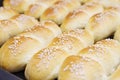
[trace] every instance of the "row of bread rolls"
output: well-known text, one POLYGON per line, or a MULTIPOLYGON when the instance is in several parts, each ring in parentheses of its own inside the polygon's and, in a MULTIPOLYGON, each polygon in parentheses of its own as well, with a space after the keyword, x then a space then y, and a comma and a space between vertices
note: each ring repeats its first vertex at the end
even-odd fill
POLYGON ((120 5, 120 1, 118 0, 108 0, 110 1, 104 0, 3 0, 5 1, 3 3, 4 7, 9 7, 21 13, 24 13, 28 15, 33 16, 36 18, 39 18, 39 16, 41 20, 51 19, 52 20, 59 24, 61 24, 61 23, 67 14, 77 8, 83 3, 84 4, 89 2, 93 2, 98 3, 104 6, 105 7, 113 6, 116 5, 120 5))
POLYGON ((61 27, 62 31, 65 31, 78 28, 82 28, 86 27, 89 20, 92 16, 96 14, 104 11, 104 9, 102 5, 94 2, 90 2, 88 3, 87 3, 81 6, 77 9, 69 13, 65 18, 62 23, 60 27, 61 27))
POLYGON ((53 38, 57 36, 57 35, 61 33, 61 30, 60 29, 54 22, 50 21, 46 21, 44 22, 43 22, 38 25, 36 25, 32 28, 21 33, 16 36, 9 39, 4 43, 0 50, 0 67, 5 69, 6 70, 10 72, 16 72, 20 71, 24 69, 26 65, 34 54, 38 52, 40 50, 46 47, 51 42, 53 38))
POLYGON ((21 14, 17 14, 19 15, 16 15, 11 18, 3 20, 0 20, 0 45, 1 45, 11 37, 12 37, 26 30, 27 29, 32 28, 34 25, 39 23, 38 20, 37 20, 33 17, 27 15, 21 14))
MULTIPOLYGON (((58 1, 58 2, 63 0, 4 0, 3 5, 6 7, 10 7, 17 11, 21 13, 23 13, 30 10, 31 8, 31 6, 33 6, 37 4, 38 7, 43 9, 44 10, 52 5, 54 5, 54 3, 58 1)), ((76 0, 74 1, 79 1, 80 4, 84 4, 88 2, 96 2, 101 4, 106 7, 110 6, 119 5, 120 3, 120 1, 118 0, 108 0, 110 1, 104 0, 76 0)), ((65 1, 69 1, 71 0, 67 0, 65 1)))
POLYGON ((111 34, 116 31, 117 27, 120 25, 119 21, 120 17, 119 9, 117 8, 110 8, 102 12, 97 14, 90 18, 88 25, 85 29, 81 30, 82 29, 76 29, 68 31, 67 31, 63 33, 57 37, 53 39, 52 43, 47 47, 41 50, 33 56, 29 63, 27 65, 25 71, 25 75, 27 79, 32 80, 49 80, 54 79, 58 77, 59 80, 98 80, 96 79, 103 80, 107 80, 108 77, 119 63, 120 57, 120 52, 119 47, 120 49, 120 44, 118 41, 110 39, 104 40, 99 42, 91 47, 90 48, 91 51, 93 51, 93 56, 89 56, 94 58, 97 60, 98 58, 100 63, 99 63, 92 59, 87 58, 83 58, 79 56, 75 56, 75 59, 74 57, 69 59, 69 57, 68 56, 77 54, 84 48, 94 43, 94 41, 97 41, 103 39, 107 37, 111 34), (79 63, 85 67, 81 68, 84 70, 78 69, 82 67, 83 66, 79 66, 78 62, 79 63), (63 68, 61 68, 61 65, 63 65, 63 68), (96 46, 95 49, 94 51, 94 46, 96 46), (74 62, 76 62, 75 65, 74 67, 74 62), (80 70, 85 72, 80 72, 80 70), (82 63, 79 62, 83 61, 82 63), (99 51, 100 52, 100 56, 99 53, 99 51), (95 74, 92 73, 96 72, 95 73, 95 74), (70 69, 69 67, 70 64, 70 69), (80 75, 82 76, 77 76, 80 75), (90 40, 90 44, 89 42, 90 40), (64 61, 65 59, 65 63, 64 61), (73 62, 73 66, 72 64, 73 62))
POLYGON ((74 55, 79 52, 79 50, 83 49, 84 48, 89 45, 93 44, 94 42, 93 36, 88 32, 90 31, 79 29, 81 30, 77 29, 76 30, 72 30, 65 32, 61 34, 55 38, 54 38, 52 42, 48 47, 41 50, 33 56, 29 63, 27 65, 25 71, 25 75, 28 80, 53 80, 58 77, 58 73, 61 65, 66 57, 71 56, 69 55, 74 55))
MULTIPOLYGON (((58 78, 60 80, 99 80, 97 79, 102 80, 109 80, 109 76, 113 73, 115 72, 112 71, 114 71, 120 62, 120 42, 119 42, 116 40, 111 39, 107 39, 105 40, 99 41, 95 44, 83 49, 79 52, 77 56, 73 56, 73 55, 66 58, 62 65, 62 68, 61 66, 58 78)), ((117 77, 115 76, 114 75, 116 74, 114 74, 112 80, 120 80, 115 78, 117 77)))
MULTIPOLYGON (((5 69, 11 72, 16 72, 21 70, 24 69, 26 64, 28 63, 25 73, 26 74, 26 78, 31 80, 32 78, 33 80, 40 79, 53 79, 57 77, 61 65, 66 57, 70 56, 70 55, 78 53, 80 50, 94 43, 94 40, 97 41, 107 37, 113 33, 119 25, 119 19, 120 17, 119 10, 118 8, 114 8, 106 9, 106 11, 102 12, 102 6, 100 6, 100 12, 102 13, 99 13, 90 18, 85 30, 77 30, 79 29, 69 31, 64 33, 59 36, 55 38, 48 48, 42 49, 44 50, 41 49, 47 46, 55 36, 53 37, 49 32, 49 30, 48 30, 44 32, 44 30, 42 31, 40 27, 40 32, 38 31, 39 29, 39 27, 37 26, 29 31, 29 30, 10 39, 3 45, 0 51, 0 66, 5 69), (32 55, 34 55, 35 56, 31 59, 32 55), (28 62, 31 58, 30 64, 28 62), (48 39, 51 37, 52 36, 52 39, 48 39), (47 36, 43 35, 46 34, 47 34, 47 36), (38 51, 40 50, 42 51, 39 52, 38 51), (37 51, 38 53, 36 54, 35 54, 37 51), (48 33, 46 33, 47 31, 48 31, 48 33), (18 47, 18 48, 15 47, 19 46, 18 47), (28 47, 28 48, 25 47, 29 46, 28 47), (40 73, 40 74, 37 73, 41 72, 40 73), (37 33, 36 31, 37 28, 37 33), (22 62, 21 60, 22 57, 22 62), (33 41, 32 39, 33 37, 33 41), (17 56, 18 54, 18 58, 17 56)), ((8 4, 9 5, 9 1, 11 1, 11 3, 16 5, 19 4, 19 5, 17 8, 18 9, 20 10, 20 6, 22 10, 23 9, 29 5, 34 4, 32 3, 27 3, 27 0, 9 0, 5 0, 8 1, 7 5, 8 4), (23 6, 24 4, 25 3, 28 5, 23 6), (19 3, 20 1, 23 3, 20 3, 20 5, 19 3)), ((58 14, 62 16, 62 20, 58 18, 58 22, 57 23, 56 18, 52 18, 50 19, 56 22, 56 23, 61 24, 65 17, 64 15, 67 14, 74 9, 68 9, 70 8, 65 6, 67 5, 62 5, 66 7, 59 9, 63 9, 63 14, 58 11, 58 14), (65 9, 65 13, 64 11, 65 9)), ((77 5, 71 3, 72 7, 75 9, 77 5)), ((62 33, 60 31, 55 28, 55 35, 56 33, 57 35, 56 31, 60 32, 57 34, 62 33)), ((106 75, 105 73, 105 77, 103 74, 103 77, 99 78, 102 80, 102 78, 105 79, 106 75)), ((62 1, 58 1, 59 5, 62 1)), ((23 26, 24 22, 20 25, 23 26)), ((24 12, 24 10, 23 10, 19 12, 24 12)), ((105 70, 99 69, 101 70, 101 72, 105 70)), ((97 6, 95 6, 95 10, 97 7, 97 6)), ((66 76, 65 78, 67 79, 68 77, 66 76)), ((99 5, 98 4, 98 9, 99 9, 99 5)), ((99 64, 98 65, 95 64, 97 67, 99 64)), ((33 0, 33 2, 36 1, 34 0, 33 0)), ((43 20, 45 19, 46 20, 44 17, 43 20)), ((53 29, 52 27, 51 31, 53 29)), ((41 19, 42 21, 42 16, 41 19)), ((17 22, 16 20, 15 23, 17 22)), ((94 64, 94 59, 93 62, 94 64)), ((69 0, 71 1, 73 0, 69 0)))
MULTIPOLYGON (((56 11, 57 8, 59 10, 57 11, 60 16, 61 14, 60 15, 61 12, 64 17, 69 11, 70 11, 78 7, 79 6, 80 6, 79 0, 4 0, 3 4, 5 8, 6 7, 10 7, 15 10, 21 13, 24 13, 28 15, 33 16, 37 18, 39 18, 43 13, 44 15, 43 17, 44 19, 48 17, 48 16, 44 18, 45 15, 48 15, 48 10, 50 14, 51 12, 51 16, 57 14, 53 12, 56 11), (50 9, 47 9, 48 8, 50 9), (56 9, 53 9, 54 8, 56 9), (60 10, 60 13, 59 12, 60 10)), ((54 19, 54 17, 50 17, 53 19, 54 19)), ((56 16, 55 16, 56 18, 58 17, 56 16)))

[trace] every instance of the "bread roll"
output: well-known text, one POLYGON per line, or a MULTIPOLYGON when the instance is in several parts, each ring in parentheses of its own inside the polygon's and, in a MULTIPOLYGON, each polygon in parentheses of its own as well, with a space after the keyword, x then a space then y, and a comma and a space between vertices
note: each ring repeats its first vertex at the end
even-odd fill
POLYGON ((99 80, 97 79, 102 80, 107 80, 105 74, 105 73, 101 65, 97 62, 91 59, 86 57, 76 56, 72 55, 72 56, 67 57, 64 61, 60 69, 59 73, 58 80, 99 80))
POLYGON ((18 14, 20 15, 17 15, 11 18, 12 19, 2 20, 0 22, 0 45, 2 45, 5 41, 11 37, 12 37, 26 30, 27 29, 31 28, 36 24, 38 24, 38 22, 35 18, 22 14, 18 14))
POLYGON ((0 20, 3 20, 8 19, 16 15, 18 15, 18 13, 12 9, 10 8, 8 8, 0 7, 0 20))
POLYGON ((37 1, 35 0, 4 0, 3 3, 4 8, 5 7, 9 7, 19 12, 20 13, 24 13, 24 11, 26 11, 30 5, 35 3, 37 1))
POLYGON ((94 35, 95 41, 97 41, 105 38, 109 36, 114 32, 115 32, 117 28, 120 24, 119 22, 120 20, 120 10, 117 6, 116 8, 114 7, 110 8, 109 8, 103 12, 97 14, 91 17, 87 25, 86 29, 91 31, 94 35))
POLYGON ((100 41, 95 44, 83 49, 79 52, 78 56, 74 57, 74 56, 67 57, 63 63, 61 68, 60 71, 59 76, 59 80, 98 80, 96 79, 103 80, 108 80, 109 75, 113 73, 114 69, 117 67, 120 62, 119 59, 120 61, 120 52, 119 47, 120 49, 120 43, 116 40, 111 39, 108 39, 100 41), (82 60, 78 59, 81 57, 84 59, 82 60))
POLYGON ((87 3, 82 6, 81 6, 77 9, 71 12, 67 15, 63 21, 62 26, 61 24, 61 29, 64 31, 77 28, 82 28, 86 27, 87 24, 89 19, 90 19, 90 17, 98 13, 103 11, 103 6, 97 3, 91 2, 92 3, 87 3))
POLYGON ((57 24, 61 24, 63 20, 67 14, 80 6, 80 4, 78 0, 60 0, 55 3, 53 4, 55 5, 53 5, 46 10, 45 11, 41 16, 40 19, 41 21, 46 20, 51 20, 57 23, 57 24))
POLYGON ((54 3, 58 1, 59 0, 39 0, 34 4, 30 5, 27 11, 25 11, 25 14, 31 16, 36 17, 34 18, 39 18, 47 8, 53 5, 54 3))
POLYGON ((76 29, 78 30, 73 30, 66 32, 63 33, 54 39, 53 40, 51 44, 50 43, 49 47, 43 49, 33 56, 29 63, 28 63, 26 68, 25 71, 25 75, 27 79, 32 80, 49 80, 57 78, 60 67, 65 58, 70 55, 77 54, 79 51, 80 50, 89 45, 93 44, 93 42, 94 42, 92 38, 93 38, 91 34, 88 31, 84 30, 80 30, 76 29))
POLYGON ((53 38, 57 36, 57 35, 61 33, 61 31, 59 27, 53 22, 49 21, 47 21, 39 25, 37 25, 31 29, 28 30, 14 37, 9 39, 1 48, 0 53, 0 67, 1 67, 10 72, 16 72, 20 71, 24 69, 26 65, 34 54, 38 52, 40 50, 46 47, 51 42, 53 38))

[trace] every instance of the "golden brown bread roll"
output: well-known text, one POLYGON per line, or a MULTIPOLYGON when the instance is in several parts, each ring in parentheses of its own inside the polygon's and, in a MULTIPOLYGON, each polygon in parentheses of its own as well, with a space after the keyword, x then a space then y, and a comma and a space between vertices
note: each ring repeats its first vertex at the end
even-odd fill
POLYGON ((13 17, 10 19, 4 20, 0 20, 0 45, 2 45, 5 41, 11 37, 20 33, 26 30, 27 29, 31 28, 36 24, 38 24, 38 22, 35 18, 22 14, 18 14, 20 15, 17 15, 13 17))
POLYGON ((20 13, 22 13, 27 10, 30 5, 35 3, 37 1, 35 0, 3 0, 3 6, 5 7, 9 7, 19 12, 20 13))
POLYGON ((79 52, 79 50, 80 50, 89 45, 93 44, 94 40, 93 37, 88 31, 80 29, 81 30, 76 29, 78 30, 73 30, 66 32, 63 33, 54 39, 53 40, 51 44, 50 43, 49 47, 43 49, 33 56, 29 63, 27 65, 25 71, 25 75, 27 79, 32 80, 49 80, 57 78, 59 70, 60 67, 62 63, 67 56, 75 54, 79 52), (34 72, 32 71, 33 69, 34 71, 34 72))
POLYGON ((77 28, 82 28, 86 27, 87 24, 89 19, 90 19, 91 16, 95 15, 95 14, 103 11, 103 6, 102 5, 97 3, 91 2, 92 3, 87 3, 82 6, 81 6, 77 9, 71 12, 67 15, 63 21, 62 26, 61 24, 61 29, 64 31, 77 28))
POLYGON ((50 21, 46 21, 44 22, 39 25, 37 25, 30 29, 14 37, 9 39, 1 48, 0 53, 0 67, 5 69, 6 70, 10 72, 17 72, 24 69, 26 65, 34 54, 38 52, 40 50, 46 47, 51 42, 53 38, 57 36, 57 35, 61 33, 61 30, 60 29, 54 22, 50 21))
POLYGON ((8 8, 0 7, 0 20, 3 20, 8 19, 16 15, 18 15, 18 13, 12 9, 10 8, 8 8))
POLYGON ((46 10, 44 12, 41 16, 40 19, 41 21, 46 20, 51 20, 57 23, 57 24, 61 24, 63 20, 67 14, 80 6, 80 4, 78 0, 60 0, 55 3, 50 7, 46 10))
POLYGON ((25 11, 25 14, 31 16, 36 17, 34 18, 39 18, 47 8, 51 6, 56 2, 59 0, 39 0, 37 1, 36 2, 36 3, 29 6, 28 10, 25 11))
POLYGON ((86 29, 91 31, 91 33, 93 33, 95 40, 96 41, 103 39, 109 36, 114 32, 115 32, 117 28, 120 24, 119 22, 120 20, 120 8, 118 7, 112 7, 105 10, 106 11, 97 14, 91 17, 86 27, 86 29))
POLYGON ((59 76, 59 80, 95 80, 99 79, 100 80, 108 80, 108 78, 113 72, 120 62, 119 59, 120 61, 120 43, 116 40, 111 39, 108 39, 100 41, 95 44, 81 50, 78 55, 77 57, 71 56, 66 58, 60 70, 59 76), (77 58, 81 57, 79 56, 83 57, 83 60, 77 59, 77 58), (85 61, 86 60, 88 61, 85 61))
POLYGON ((67 57, 64 61, 59 72, 58 80, 99 80, 97 79, 102 80, 107 80, 105 74, 105 73, 103 69, 100 64, 92 59, 88 58, 89 57, 84 57, 72 55, 72 56, 67 57))

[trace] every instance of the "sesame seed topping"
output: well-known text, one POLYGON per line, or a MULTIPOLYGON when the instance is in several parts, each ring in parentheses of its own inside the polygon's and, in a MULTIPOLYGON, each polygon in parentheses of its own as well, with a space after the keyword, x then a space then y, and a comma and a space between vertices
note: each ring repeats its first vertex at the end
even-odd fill
POLYGON ((22 43, 22 41, 21 41, 19 36, 17 36, 12 39, 14 39, 11 45, 8 46, 8 47, 13 55, 16 55, 16 53, 18 49, 19 48, 17 48, 20 43, 22 43))
POLYGON ((38 67, 43 64, 44 64, 46 68, 49 68, 50 64, 49 66, 51 60, 54 58, 57 58, 55 57, 57 49, 58 48, 53 47, 50 47, 42 49, 38 55, 38 58, 41 59, 40 63, 37 64, 37 68, 38 67))

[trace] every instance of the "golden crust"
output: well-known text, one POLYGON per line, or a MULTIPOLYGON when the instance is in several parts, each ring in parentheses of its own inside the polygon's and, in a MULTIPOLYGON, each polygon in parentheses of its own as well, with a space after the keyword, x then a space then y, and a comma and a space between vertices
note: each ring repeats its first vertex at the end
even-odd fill
POLYGON ((9 7, 19 12, 20 13, 22 13, 27 10, 30 5, 35 3, 36 0, 4 0, 3 3, 4 7, 9 7))
POLYGON ((50 7, 46 10, 45 11, 41 16, 41 18, 39 18, 43 21, 44 20, 51 20, 57 23, 57 24, 61 24, 66 15, 71 11, 79 7, 80 5, 80 3, 76 0, 68 0, 70 1, 64 0, 66 1, 61 0, 59 1, 57 1, 54 5, 50 7))
POLYGON ((72 30, 67 32, 65 32, 54 39, 53 40, 51 44, 48 46, 55 46, 61 48, 61 49, 66 51, 66 52, 70 54, 74 54, 78 53, 78 51, 84 48, 89 45, 93 44, 94 42, 94 40, 91 34, 85 30, 80 29, 82 30, 77 29, 76 30, 72 30), (90 37, 90 41, 89 39, 90 37))
POLYGON ((48 0, 40 0, 34 4, 30 5, 27 11, 25 11, 25 15, 26 14, 30 16, 32 16, 36 18, 39 18, 47 8, 51 6, 57 1, 59 0, 50 0, 52 1, 48 0))
POLYGON ((98 42, 94 45, 88 47, 84 49, 79 52, 79 55, 85 57, 89 57, 89 58, 94 60, 98 62, 98 63, 102 65, 103 68, 106 72, 105 71, 106 75, 110 75, 115 67, 119 64, 120 53, 119 49, 120 47, 120 43, 114 40, 108 39, 105 40, 103 40, 98 42))
POLYGON ((80 29, 80 31, 78 28, 77 30, 73 30, 66 32, 65 32, 61 34, 55 38, 53 40, 50 44, 49 47, 43 49, 32 57, 31 61, 28 63, 26 68, 25 72, 27 79, 32 80, 38 80, 36 79, 42 80, 46 80, 55 79, 58 75, 59 69, 62 63, 66 57, 70 55, 77 54, 79 51, 80 50, 89 45, 93 44, 93 39, 91 38, 91 34, 85 30, 80 29), (88 43, 82 42, 86 40, 86 36, 88 39, 88 35, 92 40, 89 41, 89 38, 87 42, 88 43), (41 59, 37 58, 39 57, 37 56, 42 57, 41 59), (32 72, 33 69, 36 72, 32 72))
POLYGON ((36 54, 35 54, 27 65, 26 69, 25 70, 25 75, 27 79, 32 80, 48 80, 57 78, 57 77, 59 70, 60 66, 64 60, 68 55, 66 52, 58 48, 54 47, 49 47, 47 48, 46 48, 40 51, 36 54))
POLYGON ((11 37, 12 37, 26 30, 27 29, 31 28, 35 25, 38 24, 38 21, 32 17, 24 15, 20 14, 22 15, 18 14, 20 15, 17 15, 11 18, 12 19, 2 20, 0 22, 0 45, 4 43, 5 41, 11 37))
POLYGON ((61 29, 64 31, 73 29, 78 28, 83 28, 87 26, 88 20, 91 19, 89 18, 95 14, 103 11, 103 6, 97 3, 91 2, 92 3, 83 4, 85 5, 81 6, 77 9, 71 12, 67 15, 63 21, 62 26, 61 24, 61 29))
POLYGON ((0 66, 5 69, 9 71, 10 72, 17 72, 24 69, 26 65, 34 54, 38 52, 40 50, 46 47, 51 42, 53 38, 57 36, 58 33, 59 35, 61 32, 60 33, 60 28, 57 26, 56 25, 55 23, 51 22, 51 25, 48 26, 50 27, 52 27, 56 29, 53 31, 53 29, 48 28, 47 29, 48 25, 47 23, 49 23, 50 25, 50 22, 46 22, 46 24, 43 25, 39 25, 35 26, 32 28, 8 40, 7 41, 1 48, 0 53, 1 53, 0 56, 0 66), (53 32, 55 32, 56 31, 57 35, 53 32), (58 27, 56 28, 54 27, 58 27))
POLYGON ((106 11, 99 13, 91 17, 86 28, 87 30, 91 31, 94 35, 95 41, 97 41, 105 38, 110 36, 114 31, 115 33, 115 31, 119 25, 119 21, 120 17, 119 11, 115 10, 106 10, 106 11))
POLYGON ((18 15, 18 13, 12 9, 10 8, 0 7, 0 20, 4 20, 9 19, 14 16, 17 15, 18 15))
POLYGON ((99 63, 91 59, 86 57, 74 56, 70 56, 66 58, 63 63, 60 69, 59 75, 58 79, 61 80, 95 80, 97 79, 102 80, 106 80, 106 76, 103 69, 99 63))

